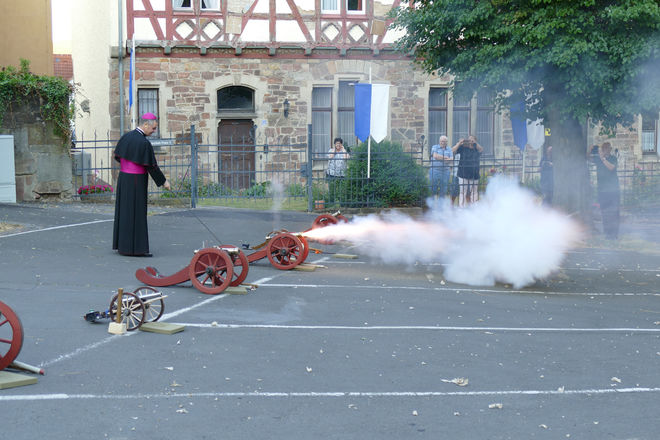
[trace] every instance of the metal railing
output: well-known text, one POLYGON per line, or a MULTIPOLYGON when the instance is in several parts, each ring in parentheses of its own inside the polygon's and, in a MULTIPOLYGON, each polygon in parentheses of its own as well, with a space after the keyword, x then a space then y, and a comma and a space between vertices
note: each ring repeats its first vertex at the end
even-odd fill
MULTIPOLYGON (((423 206, 432 189, 429 173, 431 162, 418 151, 407 152, 371 149, 371 176, 367 177, 365 152, 356 146, 347 160, 345 176, 338 178, 327 177, 326 172, 329 158, 327 152, 313 152, 309 144, 290 145, 255 144, 251 138, 224 139, 222 144, 202 143, 192 125, 189 131, 152 141, 159 165, 170 181, 172 191, 156 187, 150 178, 148 191, 151 202, 182 203, 194 207, 198 204, 217 205, 266 209, 327 210, 349 208, 408 206, 423 206)), ((117 140, 101 139, 96 134, 90 139, 79 138, 72 149, 74 183, 77 196, 84 200, 106 199, 115 193, 108 191, 85 193, 84 187, 115 186, 119 168, 112 156, 117 140)), ((638 164, 620 159, 618 171, 623 209, 631 210, 660 205, 660 162, 650 161, 638 164)), ((512 176, 525 186, 540 194, 540 170, 537 160, 524 164, 521 155, 512 157, 481 157, 478 190, 483 193, 490 178, 497 174, 512 176)), ((457 164, 449 165, 450 183, 454 183, 457 164)), ((590 165, 591 186, 597 187, 594 167, 590 165)), ((451 196, 452 184, 439 196, 451 196)))

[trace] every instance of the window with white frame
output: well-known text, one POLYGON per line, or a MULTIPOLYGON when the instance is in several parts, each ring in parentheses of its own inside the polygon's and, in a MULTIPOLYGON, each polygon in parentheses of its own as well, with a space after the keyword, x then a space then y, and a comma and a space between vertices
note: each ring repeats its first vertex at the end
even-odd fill
POLYGON ((470 134, 471 110, 471 100, 468 98, 459 97, 455 96, 453 101, 452 116, 453 121, 452 124, 452 133, 451 137, 453 145, 461 139, 467 138, 470 134))
POLYGON ((647 113, 642 115, 642 154, 657 154, 658 150, 659 136, 659 123, 658 114, 647 113))
POLYGON ((142 115, 146 113, 152 113, 156 116, 158 125, 156 131, 149 138, 160 138, 160 128, 159 115, 158 88, 138 88, 137 92, 138 114, 142 115))
POLYGON ((326 153, 332 144, 332 140, 337 137, 342 138, 346 147, 356 146, 357 140, 355 135, 354 114, 355 109, 354 100, 354 83, 358 81, 341 80, 336 88, 328 85, 313 87, 312 92, 312 145, 314 153, 326 153))
POLYGON ((441 135, 447 135, 447 97, 448 99, 447 89, 443 88, 431 88, 429 92, 429 136, 428 141, 430 146, 437 144, 441 135))
POLYGON ((173 9, 180 10, 193 10, 193 2, 197 1, 201 10, 219 10, 219 0, 172 0, 172 5, 173 9))
POLYGON ((325 14, 333 13, 337 14, 341 12, 340 8, 344 10, 349 14, 358 14, 365 13, 364 5, 366 0, 321 0, 321 7, 322 13, 327 13, 325 14))
POLYGON ((219 10, 219 0, 199 0, 201 1, 200 6, 202 10, 219 10))
POLYGON ((477 106, 476 129, 475 134, 479 143, 483 147, 484 151, 483 154, 488 155, 494 155, 494 117, 495 109, 493 103, 493 95, 484 91, 477 92, 476 104, 477 106))
POLYGON ((475 97, 469 98, 453 97, 452 101, 448 100, 449 94, 447 88, 433 87, 429 90, 428 111, 428 123, 429 145, 433 145, 438 142, 439 136, 446 135, 450 140, 452 146, 462 138, 466 138, 470 135, 475 135, 479 143, 484 149, 484 154, 492 155, 494 151, 494 134, 495 110, 492 100, 492 95, 485 92, 479 92, 475 97))
POLYGON ((315 154, 322 154, 327 152, 332 144, 332 87, 314 87, 312 91, 312 149, 315 154))
POLYGON ((191 10, 192 8, 192 1, 194 0, 172 0, 172 5, 173 9, 184 10, 191 10))
POLYGON ((354 108, 355 110, 354 97, 355 94, 353 85, 356 81, 339 81, 337 109, 337 135, 343 139, 344 145, 350 147, 356 145, 354 108))

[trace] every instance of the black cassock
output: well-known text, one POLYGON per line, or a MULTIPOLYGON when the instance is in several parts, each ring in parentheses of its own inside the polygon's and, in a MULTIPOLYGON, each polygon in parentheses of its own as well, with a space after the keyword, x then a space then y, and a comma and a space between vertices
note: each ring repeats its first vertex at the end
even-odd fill
MULTIPOLYGON (((147 200, 148 174, 132 174, 120 172, 117 180, 114 227, 113 232, 113 249, 124 255, 138 255, 149 253, 149 245, 147 219, 147 200)), ((151 143, 141 131, 136 129, 123 135, 118 142, 114 152, 115 160, 119 162, 121 158, 137 163, 145 167, 157 185, 162 186, 167 180, 158 166, 151 143)))

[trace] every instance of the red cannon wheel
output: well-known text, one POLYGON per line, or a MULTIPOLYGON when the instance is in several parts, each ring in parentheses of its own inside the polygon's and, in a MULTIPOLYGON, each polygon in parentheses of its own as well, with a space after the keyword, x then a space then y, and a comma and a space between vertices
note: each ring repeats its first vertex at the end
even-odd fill
POLYGON ((332 215, 328 214, 321 214, 313 221, 312 225, 312 229, 314 229, 327 226, 332 224, 336 224, 338 222, 336 218, 332 215))
POLYGON ((267 256, 273 266, 278 269, 285 270, 292 269, 303 261, 302 257, 304 250, 302 242, 294 235, 290 233, 280 233, 271 239, 268 243, 266 251, 267 256))
POLYGON ((17 357, 22 347, 23 339, 23 330, 20 320, 10 307, 2 302, 0 302, 0 371, 10 365, 17 357))
MULTIPOLYGON (((249 267, 249 263, 247 258, 240 248, 238 250, 238 254, 229 254, 230 258, 233 263, 233 278, 229 286, 239 286, 246 278, 248 274, 249 267)), ((234 246, 228 245, 221 245, 220 247, 223 249, 238 249, 234 246)))
POLYGON ((189 276, 192 283, 197 289, 203 293, 213 295, 218 294, 225 290, 232 280, 233 274, 233 264, 231 259, 227 253, 217 248, 206 248, 198 251, 193 258, 189 266, 189 276))
MULTIPOLYGON (((132 331, 140 327, 145 321, 145 306, 141 299, 136 294, 129 292, 124 292, 122 295, 122 313, 121 322, 125 322, 128 331, 132 331)), ((116 318, 118 306, 118 293, 112 297, 109 310, 110 318, 111 320, 116 322, 116 318)))
POLYGON ((162 296, 154 298, 146 299, 154 293, 161 293, 152 287, 144 286, 136 289, 133 293, 143 300, 145 308, 145 317, 144 322, 156 322, 162 315, 164 311, 164 302, 162 296))
POLYGON ((305 261, 309 254, 310 248, 307 240, 304 236, 300 235, 302 236, 296 236, 301 242, 303 246, 303 252, 301 256, 301 263, 305 261))

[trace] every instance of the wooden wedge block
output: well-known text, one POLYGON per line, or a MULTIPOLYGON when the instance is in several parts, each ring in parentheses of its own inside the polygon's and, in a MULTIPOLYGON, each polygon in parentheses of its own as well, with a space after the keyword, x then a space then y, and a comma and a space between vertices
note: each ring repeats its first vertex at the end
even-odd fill
POLYGON ((313 271, 317 268, 316 267, 315 265, 308 265, 303 263, 298 265, 293 268, 294 270, 303 271, 313 271))
POLYGON ((338 254, 333 254, 334 259, 335 258, 348 259, 357 259, 358 257, 358 255, 350 254, 344 254, 336 253, 338 254))
POLYGON ((148 322, 142 324, 138 329, 142 331, 151 332, 170 335, 176 333, 183 331, 185 329, 185 325, 163 322, 148 322))
POLYGON ((108 333, 120 335, 125 333, 127 332, 127 328, 126 323, 109 322, 108 333))
POLYGON ((23 374, 9 372, 4 370, 0 372, 0 389, 4 389, 22 386, 29 385, 37 383, 37 377, 28 376, 23 374))
POLYGON ((236 286, 228 286, 223 292, 223 293, 232 294, 247 294, 248 289, 246 287, 236 286))

